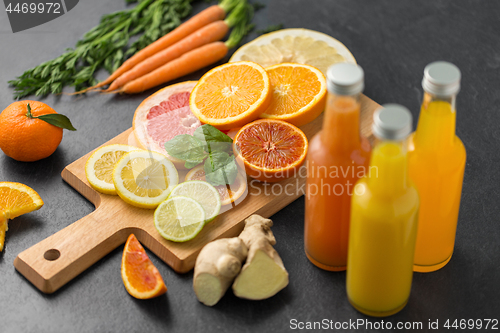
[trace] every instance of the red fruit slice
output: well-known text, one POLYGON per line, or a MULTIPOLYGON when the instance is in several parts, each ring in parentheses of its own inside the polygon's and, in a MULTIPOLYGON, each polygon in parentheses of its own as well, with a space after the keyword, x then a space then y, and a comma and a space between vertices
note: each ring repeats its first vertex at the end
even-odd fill
POLYGON ((193 134, 197 127, 201 126, 200 122, 192 113, 189 107, 189 97, 192 90, 197 82, 193 81, 188 81, 181 83, 169 86, 160 90, 144 100, 135 111, 133 123, 133 128, 137 143, 144 149, 156 151, 165 155, 173 162, 178 169, 184 169, 184 161, 175 158, 168 155, 164 148, 164 143, 181 134, 193 134))

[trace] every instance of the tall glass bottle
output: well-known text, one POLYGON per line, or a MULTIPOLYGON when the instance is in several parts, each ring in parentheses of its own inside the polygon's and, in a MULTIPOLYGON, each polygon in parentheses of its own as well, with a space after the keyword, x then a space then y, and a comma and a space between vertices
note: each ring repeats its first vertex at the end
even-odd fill
POLYGON ((453 253, 466 157, 466 153, 463 143, 455 134, 456 114, 455 102, 457 94, 460 88, 460 70, 453 64, 441 61, 429 64, 425 69, 422 85, 425 91, 417 129, 409 141, 409 165, 410 177, 415 183, 421 196, 421 205, 419 215, 419 223, 414 264, 414 270, 418 272, 430 272, 440 269, 448 263, 453 253))
POLYGON ((407 303, 411 288, 419 202, 419 196, 416 188, 410 180, 408 173, 406 140, 411 131, 411 114, 405 107, 389 103, 374 113, 373 133, 378 140, 373 150, 368 174, 357 183, 352 199, 347 274, 347 292, 350 303, 359 311, 368 315, 381 317, 391 315, 401 310, 407 303))
POLYGON ((368 165, 371 147, 368 140, 360 135, 360 96, 364 86, 364 72, 358 65, 344 63, 335 65, 329 68, 327 74, 328 95, 322 130, 310 141, 307 159, 308 172, 307 176, 305 214, 305 251, 308 258, 315 265, 323 269, 333 271, 346 270, 350 211, 350 204, 353 188, 356 181, 363 176, 368 165))

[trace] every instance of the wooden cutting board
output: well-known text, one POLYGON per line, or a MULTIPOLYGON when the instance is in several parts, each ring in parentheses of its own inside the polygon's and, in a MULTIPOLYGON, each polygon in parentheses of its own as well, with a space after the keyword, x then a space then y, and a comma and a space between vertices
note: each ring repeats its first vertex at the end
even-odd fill
MULTIPOLYGON (((280 194, 277 189, 273 192, 270 187, 256 181, 249 186, 246 198, 235 207, 217 217, 218 218, 206 226, 195 239, 184 243, 175 243, 163 239, 155 228, 153 220, 153 210, 140 209, 127 204, 118 197, 99 193, 90 186, 86 179, 84 167, 91 152, 64 168, 62 178, 96 206, 95 211, 21 253, 14 261, 15 268, 44 293, 53 293, 107 254, 125 242, 130 233, 134 233, 141 243, 179 273, 189 272, 194 266, 197 255, 205 244, 215 239, 236 236, 243 230, 243 220, 252 214, 258 214, 268 218, 302 195, 304 190, 305 179, 301 175, 284 180, 280 184, 294 195, 280 194)), ((361 132, 368 137, 371 133, 372 112, 380 105, 363 95, 361 115, 361 132)), ((310 140, 321 128, 323 117, 323 115, 301 128, 310 140)), ((130 139, 133 135, 131 128, 103 145, 118 143, 130 144, 130 139)), ((184 178, 180 174, 180 182, 184 178)))

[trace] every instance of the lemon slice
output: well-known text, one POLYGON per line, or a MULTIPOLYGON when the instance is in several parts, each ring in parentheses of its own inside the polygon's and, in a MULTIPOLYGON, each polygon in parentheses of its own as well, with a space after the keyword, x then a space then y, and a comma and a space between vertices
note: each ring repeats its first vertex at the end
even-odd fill
POLYGON ((355 58, 346 46, 336 39, 322 33, 316 31, 305 29, 285 29, 263 35, 244 45, 237 50, 230 59, 229 62, 244 61, 252 61, 257 63, 264 67, 287 62, 305 64, 313 66, 317 68, 326 76, 326 72, 329 66, 341 62, 356 63, 355 58))
POLYGON ((168 240, 176 242, 184 242, 193 239, 202 229, 205 224, 206 215, 204 210, 200 203, 191 198, 182 196, 177 196, 168 199, 159 205, 154 214, 155 225, 161 236, 168 240))
POLYGON ((117 193, 125 202, 138 207, 151 209, 155 208, 163 201, 167 198, 171 191, 178 183, 178 174, 176 169, 172 162, 163 155, 159 153, 145 150, 136 150, 127 153, 118 161, 113 171, 113 181, 117 193))
POLYGON ((219 213, 221 208, 221 200, 218 192, 216 188, 209 183, 205 181, 194 180, 182 183, 178 185, 174 188, 170 194, 169 198, 176 196, 185 196, 193 199, 200 203, 203 208, 205 212, 206 218, 206 223, 208 223, 215 219, 219 213))
POLYGON ((138 148, 132 146, 121 144, 114 144, 112 145, 108 145, 100 148, 95 151, 86 162, 85 169, 86 176, 88 181, 93 188, 102 193, 113 195, 117 195, 112 177, 113 170, 117 162, 124 154, 133 150, 138 150, 138 148))

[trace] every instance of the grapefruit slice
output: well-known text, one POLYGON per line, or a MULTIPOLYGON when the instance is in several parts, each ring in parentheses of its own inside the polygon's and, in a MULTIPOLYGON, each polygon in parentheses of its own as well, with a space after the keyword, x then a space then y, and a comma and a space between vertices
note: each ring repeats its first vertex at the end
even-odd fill
POLYGON ((184 161, 168 155, 164 147, 164 143, 181 134, 188 134, 192 135, 201 124, 191 111, 189 105, 190 94, 197 82, 195 81, 188 81, 169 86, 162 89, 144 100, 135 111, 133 122, 133 128, 136 141, 141 148, 158 152, 164 155, 173 162, 177 169, 185 169, 184 165, 184 161))
POLYGON ((235 138, 233 147, 234 153, 241 164, 244 164, 247 174, 251 177, 258 180, 268 182, 277 182, 295 175, 299 168, 303 163, 307 154, 308 142, 304 133, 297 127, 287 122, 273 119, 261 119, 248 124, 240 129, 235 138))
POLYGON ((242 46, 234 53, 228 62, 247 61, 253 61, 265 67, 287 62, 305 64, 313 66, 317 68, 326 76, 326 72, 329 66, 341 62, 356 63, 355 58, 346 46, 336 39, 326 34, 311 30, 305 29, 284 29, 278 31, 265 34, 242 46))
POLYGON ((163 280, 158 270, 153 264, 147 255, 144 249, 133 233, 128 238, 128 239, 125 245, 122 260, 121 273, 124 286, 131 296, 140 299, 148 299, 159 296, 166 293, 167 289, 163 280))

